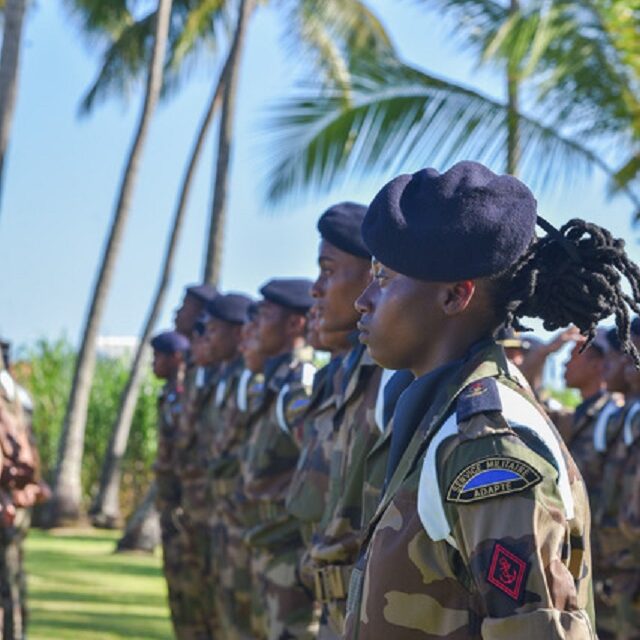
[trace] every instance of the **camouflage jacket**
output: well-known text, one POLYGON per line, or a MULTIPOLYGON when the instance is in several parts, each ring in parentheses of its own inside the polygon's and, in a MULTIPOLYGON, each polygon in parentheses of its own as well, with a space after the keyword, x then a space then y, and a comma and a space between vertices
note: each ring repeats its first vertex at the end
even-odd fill
POLYGON ((323 515, 328 500, 330 459, 334 438, 333 418, 337 407, 340 381, 336 369, 341 364, 338 356, 316 374, 317 385, 314 389, 308 406, 294 427, 298 432, 303 446, 286 496, 286 509, 301 523, 303 537, 308 547, 312 536, 323 515))
POLYGON ((268 361, 263 391, 258 408, 250 417, 248 427, 250 433, 248 442, 243 452, 241 466, 244 495, 247 501, 246 521, 249 528, 246 535, 247 542, 252 545, 261 546, 285 545, 292 540, 299 541, 300 534, 297 522, 286 510, 285 501, 299 455, 299 449, 291 430, 296 421, 308 406, 310 388, 303 384, 304 363, 291 353, 268 361))
MULTIPOLYGON (((362 524, 363 490, 365 481, 365 463, 368 454, 381 435, 381 428, 375 420, 376 406, 382 373, 382 369, 374 363, 364 346, 358 346, 346 355, 343 362, 346 369, 343 385, 344 391, 338 399, 337 409, 333 417, 334 442, 331 454, 328 502, 310 551, 311 557, 318 567, 329 565, 353 566, 361 546, 362 524)), ((338 588, 346 597, 347 579, 343 589, 338 588)))
MULTIPOLYGON (((636 568, 637 566, 628 537, 624 535, 621 524, 624 495, 625 476, 631 474, 627 463, 634 442, 626 443, 625 431, 633 430, 633 422, 637 422, 634 428, 638 428, 637 412, 640 407, 637 403, 629 403, 612 417, 610 431, 618 436, 609 446, 607 454, 604 458, 602 487, 597 511, 593 512, 593 553, 594 561, 601 574, 636 568)), ((630 482, 627 476, 626 483, 630 482)))
POLYGON ((627 449, 626 457, 622 474, 619 519, 620 529, 630 544, 636 563, 640 562, 640 400, 634 400, 628 411, 623 429, 623 436, 627 449))
POLYGON ((172 510, 180 505, 180 481, 176 456, 175 444, 182 407, 182 384, 178 380, 166 382, 158 398, 158 418, 157 453, 154 467, 158 489, 156 499, 156 507, 161 511, 172 510))
POLYGON ((190 381, 189 387, 185 383, 184 410, 180 420, 179 439, 176 455, 178 459, 181 484, 181 506, 192 523, 208 524, 213 516, 212 495, 208 472, 213 430, 207 420, 205 409, 210 399, 214 396, 217 382, 218 368, 205 370, 201 368, 190 381))
POLYGON ((182 410, 178 421, 175 444, 177 461, 180 469, 184 460, 185 452, 191 441, 193 432, 195 417, 195 411, 198 404, 198 396, 202 391, 206 374, 205 369, 191 364, 188 364, 185 370, 182 387, 182 396, 181 400, 182 410))
POLYGON ((215 392, 210 397, 204 411, 204 418, 206 423, 211 431, 208 471, 214 483, 214 493, 220 492, 226 495, 235 489, 235 484, 222 481, 231 480, 236 481, 239 476, 240 452, 246 441, 246 423, 238 406, 238 387, 243 370, 243 359, 239 358, 234 361, 225 365, 221 371, 217 381, 215 392))
POLYGON ((587 401, 577 408, 572 425, 570 437, 566 441, 567 446, 582 476, 588 492, 592 514, 598 513, 599 501, 603 478, 603 467, 605 456, 616 436, 614 415, 620 407, 620 399, 604 391, 597 397, 587 401))
POLYGON ((491 342, 447 372, 420 420, 390 480, 366 535, 366 549, 351 577, 345 638, 410 640, 490 638, 497 639, 530 638, 594 638, 589 540, 589 505, 581 477, 554 427, 541 412, 534 399, 509 377, 506 359, 502 350, 491 342))
POLYGON ((396 371, 390 378, 385 386, 383 398, 381 423, 384 427, 383 432, 368 454, 365 463, 362 516, 363 530, 367 527, 374 515, 378 505, 387 474, 393 426, 392 418, 397 402, 404 391, 413 379, 413 375, 406 371, 396 371))

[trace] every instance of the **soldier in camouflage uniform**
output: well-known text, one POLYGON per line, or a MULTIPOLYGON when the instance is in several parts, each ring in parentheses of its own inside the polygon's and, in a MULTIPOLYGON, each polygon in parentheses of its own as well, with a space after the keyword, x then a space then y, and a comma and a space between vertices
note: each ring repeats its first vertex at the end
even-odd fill
POLYGON ((366 456, 381 435, 381 426, 375 421, 375 408, 379 393, 382 371, 371 359, 362 345, 354 344, 357 318, 354 301, 370 281, 370 255, 362 240, 360 228, 367 207, 353 203, 346 202, 332 206, 319 218, 318 227, 321 237, 318 256, 319 275, 312 288, 319 317, 319 326, 323 336, 336 332, 352 332, 352 337, 333 379, 333 414, 325 416, 332 422, 331 439, 324 448, 330 449, 328 491, 323 513, 312 538, 309 554, 313 569, 315 599, 322 607, 319 638, 336 638, 342 635, 350 571, 359 551, 362 526, 362 508, 366 456))
POLYGON ((306 314, 312 302, 309 292, 311 281, 282 279, 270 281, 259 290, 263 297, 258 314, 258 334, 261 350, 269 358, 265 365, 265 385, 259 408, 249 419, 250 437, 242 461, 243 490, 248 502, 245 514, 248 530, 245 537, 251 547, 252 559, 252 586, 264 608, 264 616, 255 632, 256 637, 274 640, 281 638, 311 638, 312 597, 297 577, 297 568, 303 549, 299 525, 285 509, 286 493, 298 459, 299 447, 290 428, 306 408, 312 381, 311 369, 298 359, 297 352, 304 344, 306 314))
POLYGON ((604 373, 605 360, 608 349, 608 342, 600 335, 599 339, 594 341, 585 349, 583 340, 577 341, 566 364, 564 376, 567 387, 577 389, 580 393, 583 402, 568 417, 568 428, 563 429, 565 441, 583 477, 589 494, 592 514, 598 510, 598 499, 602 483, 602 454, 614 435, 610 428, 613 423, 612 417, 622 405, 622 399, 608 391, 604 373))
POLYGON ((186 597, 189 603, 192 632, 198 640, 209 640, 215 638, 220 631, 220 622, 215 605, 216 587, 211 544, 215 521, 215 515, 209 469, 212 434, 205 412, 207 405, 214 399, 219 373, 219 363, 214 359, 206 333, 208 317, 205 311, 197 323, 191 345, 192 349, 191 356, 198 368, 190 395, 186 396, 179 430, 181 441, 177 449, 179 463, 181 490, 180 522, 185 543, 185 554, 183 559, 190 580, 186 597))
POLYGON ((158 334, 151 341, 153 352, 153 372, 159 378, 166 381, 158 399, 158 443, 156 459, 154 466, 157 487, 156 504, 159 513, 163 556, 163 568, 168 590, 169 609, 176 636, 181 638, 181 626, 189 623, 189 612, 185 610, 181 595, 181 586, 185 580, 184 569, 181 558, 182 552, 182 542, 180 533, 174 521, 174 512, 180 505, 180 488, 175 451, 175 442, 181 410, 182 388, 184 369, 184 359, 189 348, 189 339, 175 331, 158 334))
MULTIPOLYGON (((239 348, 243 358, 245 367, 238 382, 236 402, 239 412, 239 419, 244 424, 249 435, 248 426, 251 419, 259 409, 264 390, 264 369, 266 358, 260 349, 258 334, 257 316, 259 304, 252 304, 248 311, 248 318, 242 328, 242 335, 239 348)), ((251 555, 249 548, 249 564, 244 575, 238 570, 238 581, 240 590, 244 589, 245 585, 249 584, 251 607, 251 612, 249 622, 253 637, 260 637, 260 630, 264 628, 265 609, 257 587, 252 584, 251 555)), ((246 533, 250 527, 251 512, 250 504, 244 491, 241 476, 240 481, 241 489, 237 497, 239 505, 239 515, 244 530, 243 541, 246 546, 246 533)), ((244 447, 240 452, 241 458, 244 453, 244 447)))
MULTIPOLYGON (((565 370, 566 386, 580 390, 583 401, 570 417, 569 428, 564 429, 565 442, 581 473, 587 489, 592 517, 599 518, 604 514, 601 497, 604 486, 604 470, 607 459, 614 456, 615 443, 619 438, 622 423, 620 413, 623 402, 621 393, 612 393, 625 390, 624 373, 624 361, 614 331, 600 331, 596 339, 583 351, 584 341, 578 341, 573 349, 565 370)), ((615 610, 611 605, 610 582, 612 567, 604 550, 608 545, 599 527, 594 526, 592 538, 594 590, 596 614, 599 635, 607 637, 607 629, 614 629, 616 625, 615 610)), ((560 417, 555 423, 562 425, 566 418, 560 417)))
POLYGON ((206 522, 211 513, 206 492, 206 470, 203 466, 197 444, 196 424, 205 398, 211 391, 215 371, 211 368, 207 342, 203 337, 205 326, 200 320, 206 304, 217 296, 216 288, 203 284, 186 287, 183 301, 175 316, 176 330, 191 339, 191 350, 187 358, 182 397, 182 408, 176 436, 174 454, 179 475, 180 493, 180 506, 174 510, 174 521, 180 532, 180 552, 177 560, 182 566, 184 579, 180 587, 180 598, 187 616, 180 628, 179 640, 207 640, 212 637, 216 626, 213 602, 213 585, 211 581, 210 550, 210 530, 206 522))
POLYGON ((348 351, 351 345, 349 338, 350 332, 335 332, 321 334, 318 325, 318 316, 314 305, 308 317, 307 342, 317 351, 327 351, 331 357, 330 362, 316 373, 311 397, 307 409, 293 427, 302 443, 301 451, 296 468, 291 481, 286 500, 287 511, 300 522, 305 551, 300 567, 300 575, 304 583, 310 590, 314 590, 314 566, 309 555, 312 540, 325 509, 328 500, 330 460, 334 437, 333 419, 339 394, 339 382, 336 375, 340 370, 342 355, 348 351))
POLYGON ((209 432, 206 454, 214 515, 211 549, 215 605, 224 638, 250 638, 251 599, 250 584, 250 553, 243 539, 244 532, 241 519, 241 501, 240 452, 247 439, 247 422, 243 417, 238 405, 238 389, 244 366, 239 350, 242 328, 252 299, 240 294, 220 295, 207 305, 208 317, 206 331, 207 341, 212 359, 220 364, 215 392, 208 400, 203 410, 203 423, 209 432))
MULTIPOLYGON (((631 522, 627 517, 634 501, 633 486, 638 458, 636 443, 639 427, 640 375, 630 357, 626 355, 625 386, 627 394, 624 408, 615 413, 610 422, 609 430, 615 439, 609 445, 603 459, 602 486, 597 510, 593 512, 594 554, 598 553, 598 565, 600 575, 594 573, 597 583, 596 615, 599 637, 603 640, 609 638, 621 640, 640 638, 640 573, 638 569, 638 540, 629 535, 630 530, 625 528, 625 523, 631 522)), ((640 347, 640 321, 636 318, 632 324, 631 333, 634 344, 640 347)))
MULTIPOLYGON (((381 502, 367 530, 365 548, 351 579, 345 639, 525 638, 595 638, 591 582, 590 515, 585 486, 558 433, 532 395, 512 377, 503 351, 491 337, 502 323, 519 329, 522 316, 540 317, 551 330, 572 323, 591 338, 599 321, 613 313, 622 329, 628 316, 620 276, 629 278, 632 291, 639 291, 640 271, 626 256, 622 244, 605 230, 580 220, 571 220, 558 231, 536 214, 536 201, 526 186, 511 176, 498 176, 477 163, 463 162, 443 174, 431 169, 395 178, 374 198, 363 224, 363 236, 374 257, 374 280, 358 300, 361 336, 376 361, 390 369, 409 368, 417 377, 399 399, 394 415, 387 481, 381 502), (598 300, 587 294, 596 282, 604 288, 598 300), (535 237, 536 222, 548 232, 541 240, 535 237)), ((640 357, 623 330, 620 339, 639 365, 640 357)))
MULTIPOLYGON (((619 528, 628 542, 635 569, 630 574, 617 603, 617 608, 622 626, 619 632, 619 638, 637 638, 640 634, 640 571, 638 567, 640 563, 640 373, 630 361, 625 370, 625 376, 628 387, 628 394, 626 415, 623 427, 623 440, 626 447, 626 454, 622 474, 618 519, 619 528)), ((632 325, 632 334, 636 348, 640 348, 640 321, 636 318, 632 325)))

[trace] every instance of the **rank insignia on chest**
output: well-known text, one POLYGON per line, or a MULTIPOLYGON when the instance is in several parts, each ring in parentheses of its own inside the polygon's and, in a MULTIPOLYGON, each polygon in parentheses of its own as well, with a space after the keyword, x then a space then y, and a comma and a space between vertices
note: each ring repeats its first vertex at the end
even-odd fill
POLYGON ((447 491, 446 500, 452 503, 471 503, 495 497, 508 495, 520 492, 539 483, 542 479, 541 475, 530 465, 524 461, 506 456, 494 456, 478 460, 462 469, 451 483, 447 491))
POLYGON ((500 590, 514 600, 520 601, 524 588, 526 575, 530 564, 509 550, 499 543, 496 543, 494 548, 486 578, 487 582, 500 590))

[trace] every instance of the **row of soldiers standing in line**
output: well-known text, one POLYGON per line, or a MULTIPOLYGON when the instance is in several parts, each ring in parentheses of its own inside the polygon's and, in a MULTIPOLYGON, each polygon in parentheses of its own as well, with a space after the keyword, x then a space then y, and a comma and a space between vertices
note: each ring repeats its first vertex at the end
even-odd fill
POLYGON ((365 473, 365 459, 385 427, 382 385, 383 372, 357 340, 355 300, 370 279, 370 257, 358 231, 366 208, 352 203, 342 203, 329 209, 320 220, 319 276, 315 283, 304 279, 272 279, 261 288, 262 299, 257 303, 239 294, 220 294, 206 285, 188 287, 176 318, 176 330, 153 338, 155 373, 168 381, 161 398, 157 475, 165 564, 173 622, 177 638, 338 638, 342 632, 350 571, 359 551, 362 523, 381 491, 384 469, 365 473), (316 373, 315 352, 329 353, 329 362, 316 373), (181 353, 189 352, 184 367, 181 353))
POLYGON ((22 640, 26 639, 27 618, 26 581, 23 546, 31 521, 32 507, 47 500, 51 491, 40 475, 40 461, 32 427, 33 403, 27 391, 15 381, 11 373, 10 342, 1 340, 2 351, 0 358, 0 604, 2 611, 0 618, 0 637, 4 640, 22 640))
MULTIPOLYGON (((507 337, 503 343, 508 354, 533 381, 545 359, 568 342, 575 342, 563 373, 566 385, 578 391, 582 400, 573 412, 551 404, 549 414, 556 424, 580 470, 588 491, 592 518, 592 548, 595 602, 599 637, 603 640, 611 638, 630 639, 640 638, 640 374, 631 357, 623 352, 615 329, 600 330, 593 341, 583 350, 584 341, 574 329, 569 329, 546 346, 515 335, 507 337)), ((640 318, 635 318, 630 325, 631 339, 640 348, 640 318)))
MULTIPOLYGON (((291 279, 272 280, 262 287, 257 305, 239 294, 219 294, 205 285, 189 287, 176 317, 176 331, 154 337, 155 372, 169 381, 162 395, 157 472, 165 564, 172 617, 177 638, 463 638, 594 638, 589 508, 579 472, 518 371, 507 364, 491 336, 502 320, 518 328, 518 318, 529 314, 557 327, 576 321, 584 334, 567 368, 587 369, 586 361, 601 348, 594 336, 596 323, 614 312, 617 322, 602 362, 615 361, 614 335, 622 336, 618 353, 638 353, 629 345, 626 302, 610 261, 635 284, 640 274, 608 232, 577 219, 557 231, 537 215, 535 200, 524 184, 474 163, 460 163, 442 175, 431 169, 396 178, 383 188, 368 209, 348 202, 331 207, 320 219, 319 276, 314 283, 291 279), (563 278, 588 281, 598 271, 596 285, 610 293, 589 297, 583 285, 565 290, 563 278), (331 359, 311 380, 310 347, 330 353, 331 359), (534 239, 536 222, 550 234, 542 242, 534 239), (557 277, 563 286, 550 292, 557 277)), ((556 420, 586 478, 596 523, 606 523, 621 495, 600 478, 621 472, 609 447, 627 459, 631 444, 614 437, 630 415, 613 411, 603 382, 595 392, 568 380, 582 392, 586 402, 571 416, 561 411, 556 420), (595 485, 588 476, 591 464, 602 472, 595 485)), ((633 638, 639 628, 632 620, 635 591, 616 600, 618 568, 634 579, 638 571, 620 564, 612 574, 601 568, 616 562, 606 546, 615 540, 603 527, 594 533, 596 601, 602 637, 633 638)))

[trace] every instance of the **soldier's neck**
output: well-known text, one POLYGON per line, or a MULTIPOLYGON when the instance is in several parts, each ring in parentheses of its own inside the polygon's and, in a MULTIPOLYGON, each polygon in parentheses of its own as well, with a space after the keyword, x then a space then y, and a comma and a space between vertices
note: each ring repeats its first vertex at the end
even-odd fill
POLYGON ((605 383, 596 379, 590 381, 582 387, 579 390, 583 401, 593 397, 602 392, 605 391, 606 387, 605 383))

